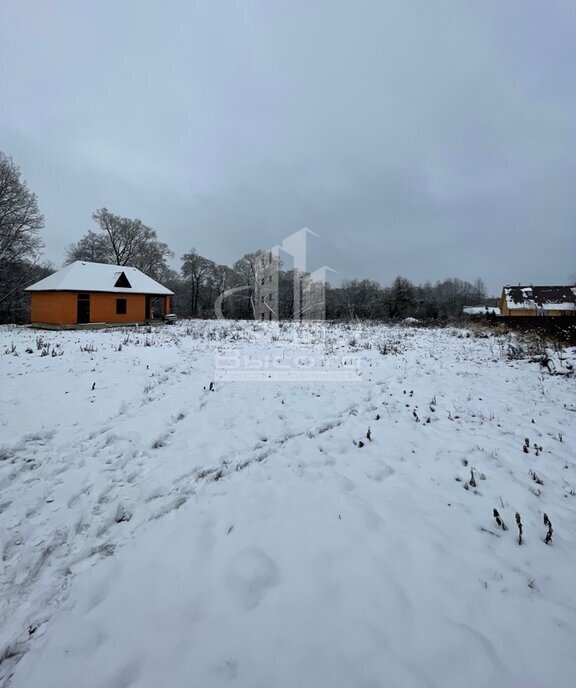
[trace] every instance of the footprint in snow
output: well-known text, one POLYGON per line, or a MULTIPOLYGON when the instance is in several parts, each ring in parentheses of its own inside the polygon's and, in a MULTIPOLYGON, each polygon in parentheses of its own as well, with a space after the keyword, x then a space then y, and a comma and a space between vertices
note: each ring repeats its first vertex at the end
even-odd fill
POLYGON ((247 548, 240 551, 232 558, 227 567, 225 578, 227 587, 237 599, 241 607, 247 610, 256 608, 269 589, 277 585, 279 576, 277 565, 263 550, 256 548, 247 548))

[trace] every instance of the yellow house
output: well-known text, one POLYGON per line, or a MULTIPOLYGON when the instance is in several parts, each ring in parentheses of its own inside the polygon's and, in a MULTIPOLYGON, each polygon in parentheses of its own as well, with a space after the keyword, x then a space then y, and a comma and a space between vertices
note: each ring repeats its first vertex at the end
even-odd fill
POLYGON ((502 316, 519 317, 541 316, 550 317, 576 317, 576 287, 566 286, 518 286, 505 286, 500 297, 499 306, 502 316))

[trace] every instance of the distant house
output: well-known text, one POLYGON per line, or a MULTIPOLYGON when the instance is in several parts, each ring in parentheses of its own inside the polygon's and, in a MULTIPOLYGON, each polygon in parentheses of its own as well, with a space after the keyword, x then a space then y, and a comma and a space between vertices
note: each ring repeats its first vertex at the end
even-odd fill
POLYGON ((539 316, 556 317, 576 317, 576 287, 566 286, 507 286, 503 288, 499 303, 502 316, 519 317, 539 316))
POLYGON ((133 267, 76 261, 27 288, 31 296, 31 323, 66 327, 87 324, 143 323, 162 317, 171 311, 171 299, 173 292, 133 267))

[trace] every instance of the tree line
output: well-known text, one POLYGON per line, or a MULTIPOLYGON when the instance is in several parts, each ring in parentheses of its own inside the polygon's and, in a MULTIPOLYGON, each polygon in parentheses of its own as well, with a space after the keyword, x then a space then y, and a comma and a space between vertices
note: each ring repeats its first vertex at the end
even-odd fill
MULTIPOLYGON (((175 256, 166 243, 160 241, 155 230, 140 220, 122 217, 103 207, 92 214, 94 226, 66 249, 64 264, 79 260, 136 267, 174 291, 174 311, 181 317, 211 318, 215 316, 214 305, 218 298, 227 295, 220 303, 224 317, 243 319, 255 318, 260 277, 268 252, 259 250, 246 254, 231 266, 223 265, 201 255, 193 248, 181 256, 181 270, 174 270, 169 263, 175 256)), ((0 151, 0 322, 26 322, 28 315, 28 300, 25 287, 53 272, 55 268, 43 260, 43 244, 40 233, 44 226, 44 219, 39 209, 36 195, 30 191, 17 166, 11 158, 0 151)), ((430 320, 460 317, 464 305, 488 303, 483 282, 479 279, 472 283, 458 279, 416 285, 400 275, 388 287, 372 280, 347 280, 338 286, 323 285, 326 318, 335 320, 352 319, 395 320, 411 317, 430 320)), ((278 312, 280 319, 293 319, 295 274, 293 270, 277 264, 278 312)))

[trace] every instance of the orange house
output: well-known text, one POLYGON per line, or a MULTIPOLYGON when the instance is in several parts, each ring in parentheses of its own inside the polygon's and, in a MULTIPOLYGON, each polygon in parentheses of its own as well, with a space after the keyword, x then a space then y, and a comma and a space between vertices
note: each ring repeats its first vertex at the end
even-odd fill
POLYGON ((173 292, 149 277, 136 268, 80 261, 76 261, 62 269, 27 288, 31 296, 31 324, 69 327, 91 324, 126 324, 143 323, 160 318, 171 312, 173 292))

